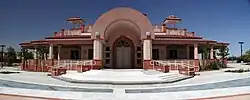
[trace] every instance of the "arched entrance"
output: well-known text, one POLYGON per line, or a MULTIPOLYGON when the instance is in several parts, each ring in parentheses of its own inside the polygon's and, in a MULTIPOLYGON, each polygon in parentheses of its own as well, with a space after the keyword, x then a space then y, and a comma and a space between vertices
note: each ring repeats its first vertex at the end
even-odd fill
POLYGON ((134 53, 135 52, 134 45, 132 41, 132 40, 125 36, 119 36, 121 37, 117 38, 113 44, 113 68, 126 69, 133 68, 135 67, 134 60, 135 60, 134 53))

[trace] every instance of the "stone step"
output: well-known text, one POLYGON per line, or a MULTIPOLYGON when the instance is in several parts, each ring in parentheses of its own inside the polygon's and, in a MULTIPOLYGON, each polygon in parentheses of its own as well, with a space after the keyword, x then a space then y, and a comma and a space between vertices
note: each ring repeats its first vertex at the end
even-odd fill
POLYGON ((164 80, 170 80, 175 79, 179 79, 188 77, 188 76, 180 74, 174 74, 170 75, 162 76, 160 78, 164 80))
POLYGON ((162 74, 164 72, 160 72, 155 70, 143 70, 142 72, 147 75, 153 75, 158 74, 162 74))
POLYGON ((170 81, 174 81, 187 78, 190 76, 177 76, 175 77, 163 78, 163 80, 170 81))

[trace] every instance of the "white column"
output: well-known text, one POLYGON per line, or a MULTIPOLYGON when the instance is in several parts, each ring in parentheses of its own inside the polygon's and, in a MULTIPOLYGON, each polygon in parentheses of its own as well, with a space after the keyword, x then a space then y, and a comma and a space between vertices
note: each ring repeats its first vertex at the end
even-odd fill
POLYGON ((34 55, 34 59, 37 59, 37 48, 35 47, 34 51, 33 55, 34 53, 33 57, 34 55))
POLYGON ((194 44, 194 59, 198 59, 198 44, 194 44))
POLYGON ((61 47, 61 45, 58 45, 58 53, 57 57, 58 55, 58 60, 60 60, 61 47))
POLYGON ((152 60, 152 42, 149 38, 148 40, 144 40, 143 43, 143 60, 152 60))
POLYGON ((49 47, 49 59, 53 59, 53 46, 52 43, 49 47))
POLYGON ((210 48, 210 59, 214 59, 214 54, 213 56, 214 52, 213 53, 214 50, 212 45, 210 48))
POLYGON ((94 43, 93 46, 94 44, 93 49, 93 53, 94 51, 93 57, 94 55, 93 59, 96 60, 102 60, 102 45, 101 41, 96 39, 95 41, 94 39, 94 43))
POLYGON ((186 51, 187 55, 187 59, 190 59, 190 50, 189 45, 187 45, 186 49, 187 53, 186 51))
POLYGON ((44 60, 47 60, 47 53, 44 53, 43 56, 44 56, 44 60))

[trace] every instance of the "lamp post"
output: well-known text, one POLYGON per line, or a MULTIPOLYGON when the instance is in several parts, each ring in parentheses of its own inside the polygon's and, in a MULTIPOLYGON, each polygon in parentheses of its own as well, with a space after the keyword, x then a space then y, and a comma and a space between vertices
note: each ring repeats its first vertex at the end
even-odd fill
POLYGON ((3 68, 4 60, 4 53, 3 48, 4 50, 5 45, 0 45, 1 49, 1 56, 2 62, 1 60, 2 64, 1 62, 1 68, 3 68))
POLYGON ((241 53, 240 60, 242 60, 242 53, 243 51, 242 46, 244 43, 245 42, 241 41, 237 43, 241 44, 240 45, 241 53))

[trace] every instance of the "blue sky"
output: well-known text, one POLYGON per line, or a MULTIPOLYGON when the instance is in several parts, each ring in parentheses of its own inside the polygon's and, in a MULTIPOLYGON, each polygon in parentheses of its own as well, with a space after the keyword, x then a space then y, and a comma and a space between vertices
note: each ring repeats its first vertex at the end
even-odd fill
POLYGON ((215 40, 229 42, 230 46, 229 45, 231 55, 240 55, 240 47, 237 41, 243 41, 245 42, 243 50, 250 49, 250 5, 247 0, 1 0, 0 7, 0 44, 4 44, 15 47, 15 48, 19 48, 18 43, 33 40, 42 39, 46 36, 50 36, 53 35, 53 32, 58 31, 62 28, 69 28, 72 26, 64 21, 69 17, 74 16, 79 16, 86 20, 88 24, 93 24, 98 17, 103 13, 113 8, 122 6, 125 7, 130 7, 138 10, 147 14, 152 24, 160 24, 168 15, 173 14, 182 18, 183 18, 183 22, 177 27, 186 28, 190 31, 195 31, 197 36, 202 36, 206 39, 210 39, 215 40))

